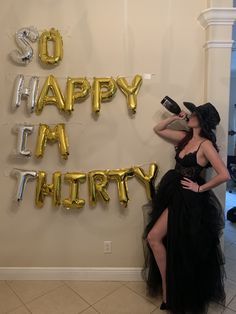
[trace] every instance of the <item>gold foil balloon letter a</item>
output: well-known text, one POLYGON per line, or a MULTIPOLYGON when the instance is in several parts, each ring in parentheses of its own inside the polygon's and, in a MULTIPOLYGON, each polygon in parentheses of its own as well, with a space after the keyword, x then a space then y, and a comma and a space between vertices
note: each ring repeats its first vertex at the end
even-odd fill
POLYGON ((42 111, 45 105, 51 104, 56 106, 60 111, 64 110, 65 106, 65 102, 64 97, 61 91, 58 83, 56 79, 53 75, 50 75, 46 80, 41 91, 39 96, 38 99, 36 107, 36 114, 40 114, 42 111), (48 95, 51 91, 52 95, 48 95))

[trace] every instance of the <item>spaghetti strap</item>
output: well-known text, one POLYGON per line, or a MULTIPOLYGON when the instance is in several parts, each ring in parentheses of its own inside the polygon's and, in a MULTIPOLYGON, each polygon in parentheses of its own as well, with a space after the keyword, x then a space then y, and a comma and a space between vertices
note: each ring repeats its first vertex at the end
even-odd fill
POLYGON ((202 141, 199 145, 196 152, 198 151, 202 143, 208 139, 206 139, 202 141))

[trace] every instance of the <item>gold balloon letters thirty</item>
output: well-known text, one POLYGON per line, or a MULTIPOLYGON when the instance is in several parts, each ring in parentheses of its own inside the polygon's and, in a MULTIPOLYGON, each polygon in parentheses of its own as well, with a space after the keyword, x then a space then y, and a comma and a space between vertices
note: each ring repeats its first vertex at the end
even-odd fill
POLYGON ((128 186, 127 182, 129 178, 136 176, 140 182, 144 185, 147 197, 150 201, 152 198, 151 191, 154 186, 156 177, 158 172, 158 167, 156 163, 151 163, 149 166, 149 170, 147 174, 141 167, 137 166, 129 168, 110 170, 93 170, 88 172, 87 174, 83 172, 68 172, 64 174, 64 181, 69 184, 69 197, 62 199, 61 195, 62 183, 62 173, 59 171, 53 173, 51 183, 47 183, 47 175, 45 171, 40 171, 36 172, 32 170, 18 169, 13 169, 12 173, 17 179, 17 188, 16 199, 18 202, 23 200, 24 190, 29 178, 32 180, 37 179, 35 198, 35 205, 39 208, 43 208, 45 197, 50 195, 52 198, 52 205, 57 207, 61 205, 67 209, 76 208, 82 208, 85 204, 85 200, 80 197, 80 184, 84 183, 88 177, 89 204, 93 206, 97 205, 98 197, 105 202, 109 202, 110 198, 107 191, 108 185, 111 180, 115 180, 117 184, 119 202, 122 206, 127 207, 129 199, 128 194, 128 186))
POLYGON ((46 172, 42 171, 38 171, 37 178, 37 182, 35 198, 35 203, 37 207, 41 208, 44 204, 44 200, 46 195, 51 195, 52 197, 52 204, 55 206, 59 206, 61 203, 61 173, 56 171, 53 175, 53 180, 52 184, 48 184, 47 181, 47 177, 46 172))

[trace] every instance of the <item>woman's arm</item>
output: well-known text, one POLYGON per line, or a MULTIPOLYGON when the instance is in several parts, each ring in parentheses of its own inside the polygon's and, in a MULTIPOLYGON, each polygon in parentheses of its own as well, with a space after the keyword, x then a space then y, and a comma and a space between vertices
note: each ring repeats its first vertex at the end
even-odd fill
POLYGON ((219 185, 224 182, 228 181, 231 177, 228 170, 223 161, 218 153, 210 140, 206 140, 202 145, 203 152, 205 156, 210 162, 213 167, 217 173, 217 175, 207 182, 199 187, 199 192, 203 192, 213 188, 219 185))
POLYGON ((163 120, 158 123, 153 129, 155 133, 162 137, 166 139, 168 139, 175 144, 176 144, 186 136, 186 132, 181 130, 173 130, 169 128, 167 128, 170 123, 177 120, 181 120, 185 118, 186 114, 184 111, 181 111, 179 115, 174 115, 163 120))

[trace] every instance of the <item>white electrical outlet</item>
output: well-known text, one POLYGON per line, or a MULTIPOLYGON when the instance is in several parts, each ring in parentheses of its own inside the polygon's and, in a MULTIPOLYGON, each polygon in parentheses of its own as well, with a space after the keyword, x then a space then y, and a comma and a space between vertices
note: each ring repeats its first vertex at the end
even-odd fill
POLYGON ((104 253, 111 253, 112 251, 112 241, 104 241, 104 253))

